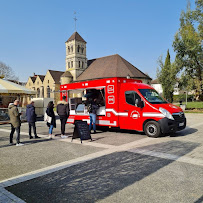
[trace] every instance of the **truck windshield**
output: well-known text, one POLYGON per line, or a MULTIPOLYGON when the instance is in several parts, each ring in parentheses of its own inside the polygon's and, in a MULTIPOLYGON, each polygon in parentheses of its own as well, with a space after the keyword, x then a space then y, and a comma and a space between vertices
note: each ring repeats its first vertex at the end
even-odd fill
POLYGON ((155 90, 151 89, 139 89, 140 93, 143 95, 146 100, 152 104, 162 104, 169 103, 161 97, 155 90))

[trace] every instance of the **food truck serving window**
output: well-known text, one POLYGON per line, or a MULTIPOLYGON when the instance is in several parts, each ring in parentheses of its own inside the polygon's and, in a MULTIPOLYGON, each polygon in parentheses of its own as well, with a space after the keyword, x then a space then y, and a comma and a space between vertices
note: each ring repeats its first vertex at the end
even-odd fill
POLYGON ((71 113, 80 114, 87 114, 87 105, 95 98, 97 98, 97 104, 99 105, 98 114, 99 115, 105 115, 105 111, 104 113, 105 107, 105 93, 104 88, 89 88, 85 89, 78 89, 70 90, 68 91, 68 95, 70 107, 71 113))

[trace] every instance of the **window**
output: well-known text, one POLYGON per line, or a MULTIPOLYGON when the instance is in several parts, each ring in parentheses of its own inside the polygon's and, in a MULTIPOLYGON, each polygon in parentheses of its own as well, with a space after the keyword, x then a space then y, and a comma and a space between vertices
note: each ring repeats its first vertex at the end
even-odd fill
POLYGON ((49 81, 48 79, 48 83, 49 85, 49 81))
POLYGON ((126 91, 125 93, 126 103, 130 104, 131 105, 135 106, 135 104, 137 104, 140 100, 141 102, 141 99, 139 95, 134 91, 126 91))
POLYGON ((84 52, 84 48, 82 46, 81 50, 82 54, 84 52))
POLYGON ((84 68, 84 62, 82 62, 82 68, 84 68))
POLYGON ((71 46, 71 50, 73 53, 73 46, 71 46))
POLYGON ((79 44, 77 48, 78 54, 80 50, 80 48, 79 44))
POLYGON ((79 62, 79 68, 80 66, 80 60, 79 62))
POLYGON ((70 47, 68 45, 68 53, 70 53, 70 47))
POLYGON ((70 62, 68 62, 68 68, 70 68, 70 62))
POLYGON ((73 61, 71 61, 71 67, 73 67, 73 61))
POLYGON ((44 86, 41 91, 41 97, 44 98, 44 86))
POLYGON ((50 87, 48 85, 47 90, 47 98, 50 98, 50 87))
POLYGON ((140 93, 144 96, 146 100, 152 104, 164 104, 168 102, 162 98, 154 89, 139 89, 140 93))
POLYGON ((85 109, 85 104, 79 104, 76 109, 76 113, 84 113, 85 109))
POLYGON ((40 96, 40 89, 38 87, 37 92, 37 98, 41 97, 40 96))

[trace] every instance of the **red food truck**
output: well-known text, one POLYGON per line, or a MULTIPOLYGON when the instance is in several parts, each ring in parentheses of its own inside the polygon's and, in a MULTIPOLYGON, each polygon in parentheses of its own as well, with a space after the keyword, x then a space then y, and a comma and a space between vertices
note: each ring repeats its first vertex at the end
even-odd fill
POLYGON ((67 123, 73 123, 78 120, 90 122, 89 114, 87 110, 88 101, 93 97, 96 97, 99 107, 97 111, 97 120, 96 125, 102 126, 115 127, 122 129, 134 130, 139 131, 144 131, 147 136, 152 137, 157 137, 163 134, 172 133, 184 129, 186 126, 186 119, 184 113, 181 108, 170 103, 161 97, 157 92, 157 91, 147 84, 143 84, 141 80, 137 80, 117 77, 112 78, 99 79, 88 81, 77 82, 66 84, 60 86, 61 96, 67 96, 70 107, 70 114, 67 123))

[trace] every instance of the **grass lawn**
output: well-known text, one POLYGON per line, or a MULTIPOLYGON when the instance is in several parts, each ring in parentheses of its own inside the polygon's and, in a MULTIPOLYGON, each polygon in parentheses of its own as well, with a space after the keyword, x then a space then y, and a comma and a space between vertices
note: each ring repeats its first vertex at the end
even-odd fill
MULTIPOLYGON (((187 102, 186 109, 195 109, 193 108, 198 109, 203 109, 203 102, 187 102)), ((184 101, 182 104, 186 104, 184 101)), ((175 105, 179 106, 181 105, 177 104, 175 105)))
MULTIPOLYGON (((186 109, 196 108, 197 109, 203 109, 203 102, 187 102, 186 109)), ((184 102, 183 104, 185 104, 184 102)))

